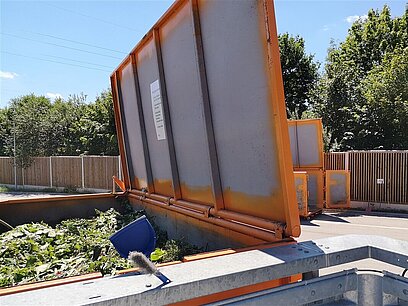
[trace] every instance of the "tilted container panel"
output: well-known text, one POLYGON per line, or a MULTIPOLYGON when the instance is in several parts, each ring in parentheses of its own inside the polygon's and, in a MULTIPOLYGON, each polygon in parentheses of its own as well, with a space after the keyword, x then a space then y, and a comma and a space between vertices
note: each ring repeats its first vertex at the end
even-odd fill
POLYGON ((281 71, 273 5, 270 0, 228 1, 218 1, 178 0, 160 19, 111 76, 118 136, 126 186, 132 192, 144 192, 156 200, 166 199, 167 204, 174 204, 200 210, 201 204, 209 208, 208 214, 216 217, 243 222, 250 225, 259 225, 255 220, 274 222, 284 229, 286 235, 299 235, 300 229, 296 201, 281 71))
POLYGON ((290 140, 290 145, 293 164, 295 168, 316 168, 323 169, 324 162, 323 143, 323 136, 321 119, 306 119, 302 120, 288 120, 290 140))

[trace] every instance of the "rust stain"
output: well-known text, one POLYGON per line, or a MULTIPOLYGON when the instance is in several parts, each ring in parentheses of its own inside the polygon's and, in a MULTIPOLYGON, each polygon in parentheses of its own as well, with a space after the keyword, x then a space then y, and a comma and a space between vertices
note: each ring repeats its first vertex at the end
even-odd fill
POLYGON ((197 186, 190 186, 184 182, 183 181, 180 185, 181 189, 182 199, 203 204, 214 204, 215 202, 214 197, 211 186, 195 187, 197 186))
POLYGON ((233 191, 228 188, 223 191, 225 207, 228 211, 229 210, 261 218, 275 221, 286 222, 284 207, 282 206, 283 202, 283 197, 282 193, 278 193, 267 196, 252 195, 242 192, 233 191))
POLYGON ((155 178, 154 183, 155 192, 159 194, 171 197, 175 196, 174 195, 174 191, 173 187, 172 180, 164 179, 156 179, 155 178))
POLYGON ((294 174, 296 182, 295 186, 296 190, 297 200, 299 211, 300 216, 307 217, 308 215, 308 211, 307 190, 307 176, 306 172, 298 173, 295 172, 294 174))
POLYGON ((224 237, 230 241, 236 242, 243 246, 253 246, 265 243, 263 240, 246 235, 214 224, 197 219, 193 217, 187 216, 177 212, 171 211, 163 207, 152 205, 147 204, 133 198, 129 198, 130 203, 133 203, 141 206, 145 209, 150 210, 147 212, 153 215, 165 215, 167 218, 172 219, 176 222, 183 222, 188 224, 194 228, 197 228, 209 233, 209 235, 215 235, 219 236, 224 237))

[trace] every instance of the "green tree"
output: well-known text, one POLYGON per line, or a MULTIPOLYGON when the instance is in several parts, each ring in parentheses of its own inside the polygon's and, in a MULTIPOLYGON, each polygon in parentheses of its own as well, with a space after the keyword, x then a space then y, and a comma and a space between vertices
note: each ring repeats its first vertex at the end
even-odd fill
POLYGON ((293 37, 287 33, 279 35, 279 41, 280 55, 284 87, 286 105, 288 118, 297 119, 302 118, 302 114, 308 109, 311 102, 310 95, 311 92, 315 86, 318 79, 318 71, 319 65, 313 61, 314 56, 306 54, 304 40, 299 36, 293 37))
POLYGON ((114 118, 113 103, 111 91, 108 90, 101 93, 101 95, 97 97, 95 103, 89 105, 84 115, 80 121, 81 126, 84 132, 81 137, 82 143, 89 153, 90 154, 118 155, 118 147, 116 135, 116 131, 114 118))
MULTIPOLYGON (((323 120, 323 124, 328 128, 328 144, 330 148, 343 150, 356 149, 395 148, 394 143, 399 142, 398 138, 394 138, 391 133, 382 133, 383 136, 375 138, 383 142, 373 142, 374 127, 381 123, 377 130, 386 131, 389 127, 384 120, 377 120, 373 116, 373 103, 369 103, 366 79, 376 71, 384 64, 385 58, 390 57, 397 50, 404 50, 408 45, 408 7, 402 17, 391 18, 389 7, 385 6, 381 12, 370 10, 366 20, 359 19, 352 25, 344 42, 337 46, 332 45, 329 50, 324 75, 317 86, 318 90, 314 96, 314 110, 323 120)), ((393 101, 383 99, 383 106, 388 105, 391 111, 393 108, 393 101)))
POLYGON ((43 120, 48 117, 51 107, 50 100, 43 96, 38 97, 33 94, 31 94, 11 100, 10 106, 7 110, 8 114, 8 121, 9 131, 5 138, 5 144, 4 149, 7 154, 11 156, 15 154, 18 166, 25 168, 31 164, 32 157, 43 155, 46 141, 47 131, 46 120, 43 120))
POLYGON ((82 153, 114 155, 118 153, 111 91, 107 90, 97 97, 95 103, 86 103, 86 96, 82 94, 70 96, 67 100, 56 99, 52 104, 49 99, 42 96, 27 95, 11 100, 9 107, 0 110, 0 155, 14 156, 15 151, 19 167, 28 167, 35 156, 65 155, 78 155, 82 153), (14 152, 14 137, 16 141, 16 149, 14 152))
POLYGON ((408 149, 408 47, 403 50, 397 50, 393 53, 386 55, 382 64, 375 67, 371 70, 362 85, 364 97, 367 101, 367 105, 366 109, 370 119, 369 132, 366 137, 368 142, 375 148, 400 149, 408 149))

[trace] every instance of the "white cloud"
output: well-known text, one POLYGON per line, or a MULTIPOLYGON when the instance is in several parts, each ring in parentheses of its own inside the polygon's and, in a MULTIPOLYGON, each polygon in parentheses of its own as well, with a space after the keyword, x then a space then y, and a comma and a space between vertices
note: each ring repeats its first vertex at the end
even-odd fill
POLYGON ((346 21, 349 23, 353 23, 358 20, 364 21, 365 20, 368 18, 368 15, 360 15, 362 16, 356 15, 353 15, 346 17, 345 20, 346 21))
POLYGON ((324 25, 322 29, 324 31, 329 31, 330 30, 330 26, 328 25, 324 25))
POLYGON ((17 75, 18 77, 18 74, 13 72, 1 71, 0 72, 0 78, 10 79, 14 79, 17 75))
POLYGON ((46 93, 46 97, 51 98, 49 99, 63 98, 63 96, 61 94, 57 93, 46 93))

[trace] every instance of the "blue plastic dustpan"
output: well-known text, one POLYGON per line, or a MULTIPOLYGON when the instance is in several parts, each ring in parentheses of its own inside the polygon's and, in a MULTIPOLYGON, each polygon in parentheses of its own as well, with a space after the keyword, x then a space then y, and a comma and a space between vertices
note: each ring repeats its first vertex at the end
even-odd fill
POLYGON ((129 252, 136 251, 141 252, 149 258, 151 253, 154 251, 156 242, 156 235, 154 230, 152 226, 144 215, 118 231, 109 238, 121 257, 128 258, 129 252))

